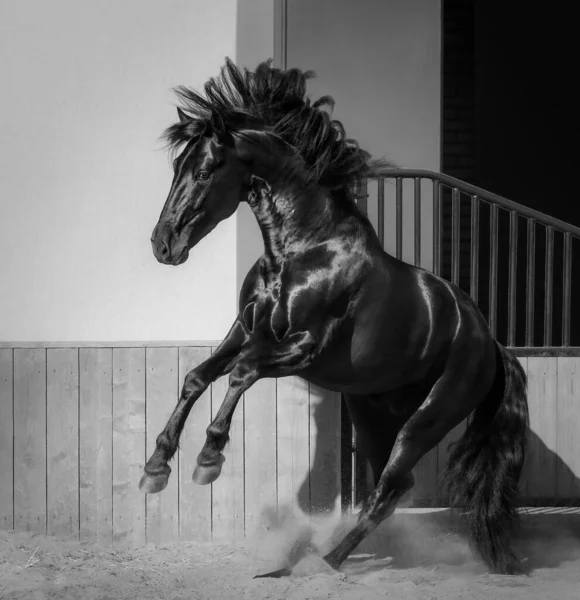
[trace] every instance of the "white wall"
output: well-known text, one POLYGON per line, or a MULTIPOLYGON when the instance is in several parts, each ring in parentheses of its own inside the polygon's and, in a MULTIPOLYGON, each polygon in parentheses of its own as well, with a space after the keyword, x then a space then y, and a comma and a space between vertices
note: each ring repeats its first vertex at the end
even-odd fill
MULTIPOLYGON (((327 94, 333 96, 336 102, 334 117, 342 122, 349 137, 357 139, 362 147, 376 157, 386 156, 400 167, 440 170, 441 94, 441 4, 438 0, 292 0, 288 2, 287 23, 287 66, 315 70, 317 77, 309 82, 308 90, 313 99, 327 94)), ((432 267, 432 210, 431 185, 423 187, 422 218, 422 267, 432 267)), ((412 194, 406 197, 403 207, 403 260, 413 261, 413 205, 412 194)), ((394 253, 395 245, 395 214, 393 186, 388 186, 386 192, 385 248, 394 253)), ((375 190, 370 190, 369 210, 372 221, 376 216, 375 190)), ((408 181, 405 192, 411 191, 412 183, 408 181)))
MULTIPOLYGON (((266 0, 238 0, 238 32, 236 50, 237 65, 253 70, 259 63, 274 57, 274 3, 266 0)), ((261 233, 248 203, 242 203, 237 212, 237 277, 236 294, 240 290, 247 273, 264 250, 261 233)))
POLYGON ((235 218, 221 225, 191 253, 189 261, 177 268, 159 265, 152 255, 149 239, 169 189, 172 169, 157 137, 175 118, 174 99, 169 89, 178 84, 200 86, 210 76, 216 74, 226 55, 234 57, 236 41, 236 0, 51 0, 21 0, 0 4, 0 260, 0 341, 216 339, 224 336, 235 312, 235 218))
POLYGON ((440 152, 441 8, 439 0, 316 0, 292 0, 288 3, 287 42, 287 66, 314 70, 318 77, 309 83, 308 89, 312 97, 328 94, 336 99, 335 117, 343 122, 349 135, 357 138, 363 147, 376 156, 386 154, 401 167, 438 169, 440 152))
MULTIPOLYGON (((401 167, 440 170, 441 92, 441 0, 289 0, 287 4, 286 39, 287 66, 316 71, 317 77, 308 83, 308 93, 314 98, 331 94, 336 101, 334 117, 342 121, 349 136, 358 140, 361 146, 377 157, 385 155, 401 167)), ((240 213, 238 219, 238 284, 262 251, 263 245, 252 215, 247 211, 240 213)), ((432 187, 424 184, 421 211, 421 231, 422 235, 421 266, 430 269, 432 265, 432 187)), ((406 182, 404 188, 406 197, 403 206, 403 260, 413 261, 414 247, 412 182, 406 182)), ((394 254, 396 241, 395 223, 394 186, 386 186, 385 248, 394 254)), ((257 47, 256 37, 262 40, 264 59, 267 55, 266 28, 262 22, 253 36, 253 48, 257 47)), ((374 223, 377 219, 376 186, 370 189, 369 214, 374 223)))

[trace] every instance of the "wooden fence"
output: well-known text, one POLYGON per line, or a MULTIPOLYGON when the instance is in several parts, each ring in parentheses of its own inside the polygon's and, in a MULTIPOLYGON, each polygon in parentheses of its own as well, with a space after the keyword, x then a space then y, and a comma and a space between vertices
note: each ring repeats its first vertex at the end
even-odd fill
MULTIPOLYGON (((144 496, 137 487, 145 461, 154 447, 156 437, 173 408, 185 373, 212 353, 213 343, 182 346, 60 346, 0 347, 0 528, 35 531, 120 545, 135 545, 183 540, 233 540, 268 524, 281 508, 298 505, 304 510, 339 510, 341 494, 341 443, 340 400, 338 394, 328 393, 297 378, 262 380, 246 393, 235 414, 222 475, 212 486, 199 487, 191 482, 191 474, 211 418, 225 395, 227 379, 217 380, 195 405, 183 435, 180 451, 171 464, 173 471, 168 487, 161 494, 144 496)), ((580 503, 580 412, 577 401, 580 372, 580 358, 573 356, 548 357, 532 356, 519 358, 529 374, 532 439, 529 459, 521 489, 527 503, 580 503)), ((437 476, 445 463, 447 442, 461 434, 462 424, 417 466, 417 498, 432 499, 437 476)))
MULTIPOLYGON (((580 349, 514 348, 528 376, 528 396, 530 416, 530 434, 527 460, 520 484, 521 504, 546 506, 555 505, 580 505, 580 349)), ((448 444, 461 436, 467 423, 463 422, 448 434, 444 440, 421 460, 414 473, 417 480, 415 494, 420 504, 430 504, 433 497, 437 476, 445 467, 448 455, 448 444)))
POLYGON ((236 539, 266 523, 279 507, 297 498, 303 507, 340 508, 340 396, 316 388, 297 378, 261 381, 246 393, 235 414, 221 477, 212 486, 195 486, 190 477, 205 438, 205 430, 226 394, 227 378, 219 379, 195 404, 183 434, 181 448, 171 464, 173 471, 167 488, 159 495, 143 495, 137 487, 146 458, 153 451, 156 437, 174 407, 185 372, 209 356, 213 347, 201 345, 194 347, 148 347, 0 348, 0 528, 35 531, 118 544, 138 545, 147 542, 161 543, 178 539, 236 539), (324 422, 324 435, 316 431, 319 422, 324 422))

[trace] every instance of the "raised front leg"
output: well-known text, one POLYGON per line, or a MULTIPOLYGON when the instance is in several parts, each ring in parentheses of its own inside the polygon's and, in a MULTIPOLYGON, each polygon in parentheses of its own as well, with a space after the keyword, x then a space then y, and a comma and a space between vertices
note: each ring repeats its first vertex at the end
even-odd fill
POLYGON ((211 357, 187 373, 178 403, 164 428, 157 438, 155 450, 145 465, 144 473, 139 484, 140 490, 146 493, 154 493, 162 491, 166 487, 171 470, 167 462, 174 456, 178 446, 179 438, 191 409, 196 401, 212 382, 231 371, 234 366, 247 337, 241 324, 237 320, 222 343, 216 350, 211 357))
POLYGON ((219 477, 224 459, 223 450, 229 438, 229 430, 236 406, 243 393, 261 378, 285 376, 290 375, 309 366, 316 354, 316 345, 310 332, 300 332, 291 335, 284 341, 273 346, 249 346, 245 347, 230 375, 229 388, 225 398, 215 418, 207 429, 207 436, 205 444, 197 459, 197 465, 193 474, 193 481, 201 485, 211 483, 219 477))

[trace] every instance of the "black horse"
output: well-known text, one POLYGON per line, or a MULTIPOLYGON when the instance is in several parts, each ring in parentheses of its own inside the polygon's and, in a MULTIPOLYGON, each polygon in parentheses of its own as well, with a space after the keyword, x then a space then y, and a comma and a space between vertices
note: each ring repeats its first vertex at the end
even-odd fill
MULTIPOLYGON (((525 571, 511 546, 511 532, 517 521, 516 497, 525 451, 528 421, 525 373, 514 356, 494 340, 482 314, 465 292, 429 272, 404 263, 384 252, 371 224, 354 203, 352 188, 358 178, 379 176, 389 164, 372 160, 323 108, 334 103, 329 96, 312 103, 305 95, 309 72, 273 69, 269 61, 260 64, 255 72, 241 71, 228 59, 220 74, 205 84, 205 96, 185 87, 176 89, 182 103, 178 121, 164 133, 173 150, 183 148, 175 160, 172 187, 152 236, 153 253, 160 262, 176 266, 186 261, 190 250, 222 220, 233 214, 241 201, 248 201, 261 229, 265 250, 245 279, 239 301, 239 314, 226 338, 210 358, 187 374, 178 404, 158 439, 139 486, 146 493, 159 492, 166 486, 181 432, 193 404, 212 381, 229 372, 229 391, 210 427, 192 479, 206 485, 219 477, 233 413, 242 394, 260 378, 296 375, 345 396, 361 449, 370 462, 376 485, 354 527, 324 559, 337 569, 364 537, 393 512, 400 497, 415 484, 411 469, 454 427, 471 414, 464 436, 454 445, 442 483, 450 502, 463 508, 469 521, 471 542, 491 570, 507 574, 525 571)), ((270 575, 287 574, 286 568, 270 575)))

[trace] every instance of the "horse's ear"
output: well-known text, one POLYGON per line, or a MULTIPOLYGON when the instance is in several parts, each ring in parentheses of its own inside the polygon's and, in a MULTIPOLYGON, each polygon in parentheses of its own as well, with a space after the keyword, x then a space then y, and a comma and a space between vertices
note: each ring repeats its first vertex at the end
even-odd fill
POLYGON ((191 119, 191 118, 186 115, 186 114, 181 108, 177 107, 177 111, 180 122, 184 123, 192 120, 191 119))
POLYGON ((253 191, 260 194, 261 198, 263 198, 271 194, 271 187, 269 183, 264 179, 252 174, 250 178, 250 185, 253 191))

